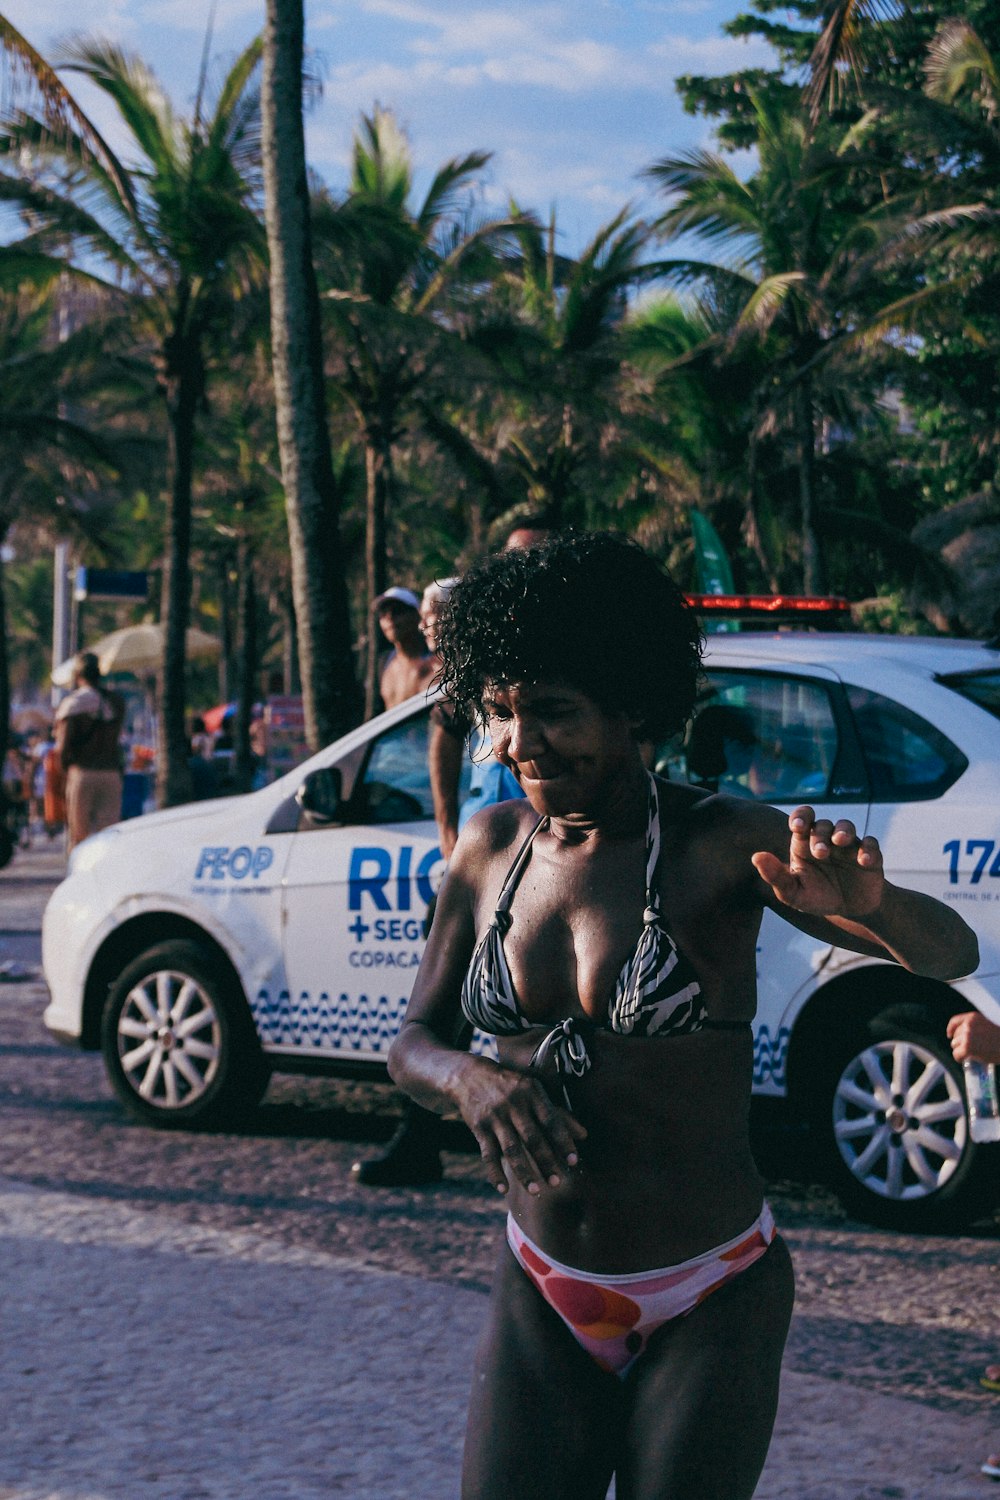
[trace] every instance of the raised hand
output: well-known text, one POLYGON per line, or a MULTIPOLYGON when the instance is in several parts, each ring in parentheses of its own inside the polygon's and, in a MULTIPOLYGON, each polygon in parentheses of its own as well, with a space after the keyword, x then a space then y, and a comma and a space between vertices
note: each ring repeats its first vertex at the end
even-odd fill
POLYGON ((881 851, 875 837, 858 838, 854 824, 849 820, 817 819, 813 807, 800 805, 789 817, 790 843, 787 864, 772 851, 759 851, 752 856, 752 863, 780 902, 802 913, 817 916, 837 916, 861 921, 881 905, 885 883, 881 851))

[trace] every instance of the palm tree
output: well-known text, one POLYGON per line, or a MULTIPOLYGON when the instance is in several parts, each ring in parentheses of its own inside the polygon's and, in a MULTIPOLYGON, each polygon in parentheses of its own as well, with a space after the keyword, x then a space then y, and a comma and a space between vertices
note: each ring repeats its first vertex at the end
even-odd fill
POLYGON ((302 0, 267 0, 262 104, 266 215, 270 260, 272 350, 281 468, 285 491, 295 610, 308 744, 315 749, 346 730, 356 718, 357 701, 339 520, 340 504, 327 423, 320 308, 313 255, 302 114, 304 16, 302 0))
POLYGON ((759 99, 756 104, 759 168, 744 181, 722 157, 702 149, 657 162, 647 174, 659 189, 677 197, 656 224, 666 236, 692 232, 705 243, 729 253, 726 262, 677 259, 668 264, 675 281, 708 284, 732 311, 728 329, 712 336, 717 356, 743 355, 748 340, 767 355, 760 371, 766 383, 757 400, 759 431, 787 431, 794 445, 797 470, 802 587, 816 593, 824 586, 824 567, 817 533, 819 443, 832 424, 844 432, 859 420, 862 396, 874 405, 875 391, 859 382, 888 331, 923 301, 924 291, 887 299, 875 276, 888 236, 889 215, 865 207, 852 188, 858 161, 849 149, 850 138, 815 136, 803 117, 783 116, 759 99))
POLYGON ((498 293, 506 303, 515 337, 497 339, 497 318, 480 332, 480 342, 502 362, 510 393, 498 443, 500 461, 515 473, 522 497, 565 523, 605 525, 613 491, 627 485, 641 465, 642 438, 629 421, 625 328, 629 292, 660 276, 659 264, 642 259, 649 240, 648 229, 623 211, 599 230, 577 259, 557 253, 555 221, 544 230, 527 219, 516 229, 520 256, 509 265, 498 293))
POLYGON ((674 486, 683 505, 707 510, 722 535, 728 555, 739 569, 743 543, 755 557, 759 576, 752 583, 778 593, 780 584, 776 560, 781 554, 780 511, 772 484, 771 441, 761 430, 759 404, 767 385, 768 361, 766 349, 749 340, 732 350, 726 337, 734 312, 720 293, 733 290, 714 288, 694 302, 670 294, 645 302, 629 320, 625 330, 627 359, 648 386, 648 401, 660 420, 657 448, 667 452, 674 486))
MULTIPOLYGON (((101 505, 83 503, 85 493, 93 503, 98 483, 106 485, 114 470, 111 449, 78 414, 67 415, 66 397, 72 388, 80 414, 84 395, 101 378, 89 336, 58 341, 54 336, 57 314, 57 297, 43 286, 16 291, 0 290, 0 762, 7 749, 10 701, 7 610, 4 582, 4 550, 14 527, 55 525, 83 536, 101 537, 101 505)), ((45 280, 36 265, 35 281, 45 280)), ((8 269, 0 258, 0 273, 8 269)))
POLYGON ((351 412, 366 459, 366 571, 367 617, 366 714, 376 703, 378 633, 370 602, 386 588, 386 525, 393 508, 396 480, 395 446, 433 384, 447 380, 455 387, 470 356, 459 335, 463 314, 462 293, 471 300, 494 273, 494 251, 506 242, 512 220, 489 218, 469 227, 465 208, 476 178, 490 158, 476 151, 442 164, 421 201, 414 204, 414 162, 409 144, 390 111, 378 109, 363 118, 354 138, 350 191, 341 203, 320 197, 314 211, 318 263, 331 336, 329 350, 335 387, 351 412))
POLYGON ((133 165, 127 166, 106 147, 98 152, 92 143, 100 138, 66 94, 58 125, 43 108, 12 112, 5 121, 0 146, 6 159, 0 195, 23 208, 29 228, 20 245, 28 250, 76 255, 129 311, 134 336, 154 367, 167 418, 170 483, 166 503, 163 614, 165 634, 160 711, 159 796, 167 806, 190 795, 185 726, 185 634, 189 616, 191 515, 198 418, 206 398, 212 356, 222 355, 233 299, 244 295, 260 275, 265 255, 264 233, 258 212, 261 186, 257 79, 262 45, 255 40, 233 64, 210 107, 203 68, 192 119, 178 118, 153 74, 139 58, 105 41, 83 39, 68 42, 54 67, 80 75, 109 99, 128 138, 133 165))

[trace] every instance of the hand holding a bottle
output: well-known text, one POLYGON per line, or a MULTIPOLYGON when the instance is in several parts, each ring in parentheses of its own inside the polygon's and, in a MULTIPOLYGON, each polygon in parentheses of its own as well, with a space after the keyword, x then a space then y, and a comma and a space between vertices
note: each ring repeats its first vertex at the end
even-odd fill
POLYGON ((988 1064, 1000 1065, 1000 1027, 990 1021, 978 1011, 974 1010, 950 1017, 946 1028, 954 1058, 960 1062, 973 1060, 988 1064))

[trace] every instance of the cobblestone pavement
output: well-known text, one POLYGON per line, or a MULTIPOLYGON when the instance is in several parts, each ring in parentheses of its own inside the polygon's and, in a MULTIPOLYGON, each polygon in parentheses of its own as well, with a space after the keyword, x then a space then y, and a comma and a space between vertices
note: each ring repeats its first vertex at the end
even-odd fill
MULTIPOLYGON (((391 1133, 399 1103, 389 1086, 276 1077, 251 1124, 238 1134, 160 1133, 129 1123, 110 1093, 99 1058, 61 1049, 40 1025, 46 993, 39 977, 0 986, 0 1218, 5 1294, 0 1301, 0 1500, 201 1500, 311 1500, 318 1495, 443 1500, 454 1495, 468 1367, 504 1213, 456 1129, 445 1184, 429 1190, 366 1192, 350 1179, 349 1163, 391 1133)), ((976 1382, 983 1363, 998 1356, 998 1220, 955 1238, 890 1235, 847 1220, 823 1187, 777 1171, 790 1143, 761 1142, 772 1204, 795 1257, 798 1296, 776 1436, 757 1500, 968 1500, 991 1493, 977 1465, 1000 1430, 1000 1412, 976 1382)), ((37 966, 41 909, 59 867, 55 850, 22 852, 0 876, 0 956, 37 966)))

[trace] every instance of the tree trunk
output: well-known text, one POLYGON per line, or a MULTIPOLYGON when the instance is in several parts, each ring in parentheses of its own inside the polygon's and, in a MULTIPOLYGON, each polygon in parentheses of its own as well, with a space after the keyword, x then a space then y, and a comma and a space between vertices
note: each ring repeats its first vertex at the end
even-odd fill
POLYGON ((177 350, 177 373, 168 390, 171 484, 168 500, 162 607, 164 645, 158 701, 159 727, 157 758, 157 801, 162 808, 192 800, 193 790, 188 762, 189 742, 186 725, 186 636, 189 620, 192 485, 196 407, 201 389, 199 350, 190 346, 184 351, 177 350))
POLYGON ((0 530, 0 769, 3 766, 9 744, 11 699, 10 694, 10 665, 8 649, 6 595, 2 549, 7 535, 7 527, 0 530))
POLYGON ((320 305, 312 255, 302 110, 303 0, 267 0, 261 101, 266 220, 270 262, 272 351, 279 448, 285 493, 307 740, 314 751, 356 723, 359 701, 353 667, 347 593, 339 534, 339 502, 327 429, 320 305))
POLYGON ((282 588, 280 607, 281 616, 283 624, 282 647, 282 691, 287 696, 295 694, 298 690, 296 669, 297 657, 296 626, 293 602, 289 594, 282 588))
POLYGON ((758 445, 756 437, 751 437, 748 455, 748 496, 745 511, 743 532, 745 540, 756 558, 760 569, 768 587, 772 593, 780 593, 780 585, 776 570, 772 563, 765 541, 761 525, 758 504, 758 445))
POLYGON ((233 636, 230 579, 230 561, 227 548, 218 558, 217 579, 219 602, 219 635, 221 645, 218 672, 219 702, 226 703, 230 700, 230 687, 233 680, 232 664, 233 650, 233 636))
POLYGON ((250 791, 253 779, 254 760, 250 742, 250 728, 256 691, 257 669, 257 604, 252 547, 244 535, 238 543, 237 576, 237 612, 237 701, 234 756, 236 786, 240 792, 250 791))
POLYGON ((820 594, 824 589, 822 559, 815 528, 815 436, 812 403, 811 381, 804 375, 797 384, 795 391, 795 416, 797 441, 799 452, 799 475, 803 589, 806 594, 820 594))
POLYGON ((378 661, 381 636, 372 606, 374 601, 387 587, 386 538, 386 522, 389 509, 393 475, 391 441, 381 424, 375 423, 366 428, 365 441, 366 479, 366 574, 367 652, 365 683, 365 718, 371 718, 378 706, 378 661))

